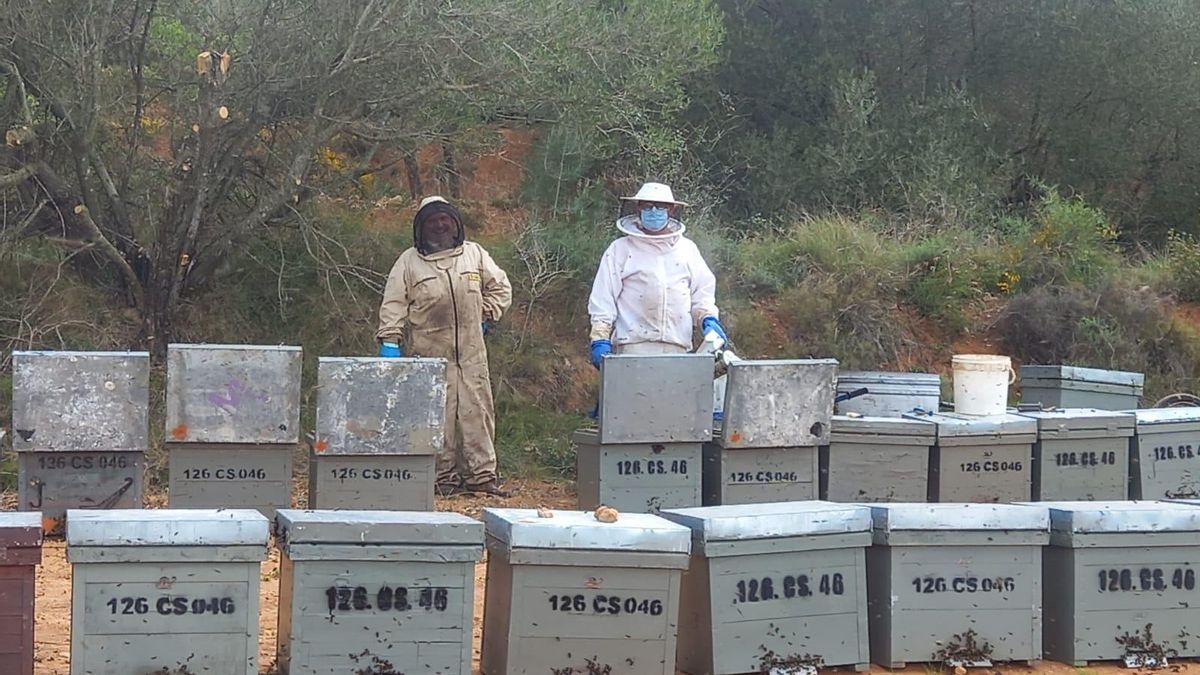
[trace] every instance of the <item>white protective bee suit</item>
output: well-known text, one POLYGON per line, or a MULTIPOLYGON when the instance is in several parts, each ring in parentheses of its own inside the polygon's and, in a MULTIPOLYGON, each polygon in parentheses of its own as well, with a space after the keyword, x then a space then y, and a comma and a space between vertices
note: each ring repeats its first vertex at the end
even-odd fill
POLYGON ((616 226, 625 236, 614 241, 603 255, 594 281, 588 305, 591 324, 590 340, 611 340, 616 354, 665 354, 692 351, 693 328, 706 316, 719 317, 715 299, 716 280, 694 242, 684 236, 685 226, 674 218, 670 220, 665 234, 647 234, 638 228, 636 214, 618 219, 616 226))

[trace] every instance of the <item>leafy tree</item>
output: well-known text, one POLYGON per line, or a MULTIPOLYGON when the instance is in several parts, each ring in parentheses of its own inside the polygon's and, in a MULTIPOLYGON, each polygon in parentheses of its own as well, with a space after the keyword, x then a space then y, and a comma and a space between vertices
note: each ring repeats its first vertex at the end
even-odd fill
POLYGON ((708 0, 438 0, 3 0, 0 5, 0 121, 7 133, 0 155, 0 245, 37 238, 73 250, 76 271, 95 285, 121 294, 140 319, 142 338, 160 355, 175 331, 181 297, 221 280, 239 251, 269 228, 299 228, 310 234, 323 261, 363 273, 339 248, 322 238, 308 208, 316 198, 370 171, 374 149, 386 144, 410 148, 433 141, 451 145, 469 130, 504 120, 579 120, 605 133, 640 139, 651 135, 654 119, 684 105, 680 78, 713 62, 722 31, 717 13, 708 0), (334 143, 357 144, 356 161, 346 162, 327 148, 334 143))

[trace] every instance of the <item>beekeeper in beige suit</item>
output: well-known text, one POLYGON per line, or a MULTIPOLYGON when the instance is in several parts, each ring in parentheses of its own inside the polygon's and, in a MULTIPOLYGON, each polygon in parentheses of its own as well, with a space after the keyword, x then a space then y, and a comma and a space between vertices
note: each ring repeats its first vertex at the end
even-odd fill
POLYGON ((381 342, 380 357, 441 357, 448 361, 445 444, 437 457, 437 490, 443 496, 467 492, 508 497, 500 486, 496 471, 494 408, 484 336, 489 324, 499 320, 512 301, 512 289, 506 274, 481 245, 466 241, 460 213, 442 197, 434 196, 423 199, 413 220, 414 247, 405 250, 393 266, 385 288, 376 338, 381 342))

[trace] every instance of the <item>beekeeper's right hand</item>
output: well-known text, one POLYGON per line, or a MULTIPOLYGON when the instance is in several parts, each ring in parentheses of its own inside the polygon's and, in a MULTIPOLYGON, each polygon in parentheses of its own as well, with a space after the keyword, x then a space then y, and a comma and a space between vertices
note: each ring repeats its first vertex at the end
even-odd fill
POLYGON ((382 342, 380 348, 379 353, 379 357, 390 358, 399 358, 403 357, 403 351, 399 344, 391 342, 382 342))

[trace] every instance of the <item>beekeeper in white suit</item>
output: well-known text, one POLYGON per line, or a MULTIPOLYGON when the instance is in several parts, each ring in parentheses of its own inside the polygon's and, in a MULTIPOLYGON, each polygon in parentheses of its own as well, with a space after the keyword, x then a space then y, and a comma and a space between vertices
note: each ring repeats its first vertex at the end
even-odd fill
POLYGON ((634 205, 633 214, 618 218, 616 226, 625 235, 612 243, 603 255, 593 285, 588 306, 591 323, 591 363, 598 368, 607 354, 670 354, 691 351, 694 326, 699 325, 703 334, 715 333, 723 340, 727 340, 715 301, 715 278, 693 241, 684 236, 685 227, 680 220, 680 212, 687 204, 676 200, 668 185, 650 182, 642 185, 636 195, 621 199, 634 205))

